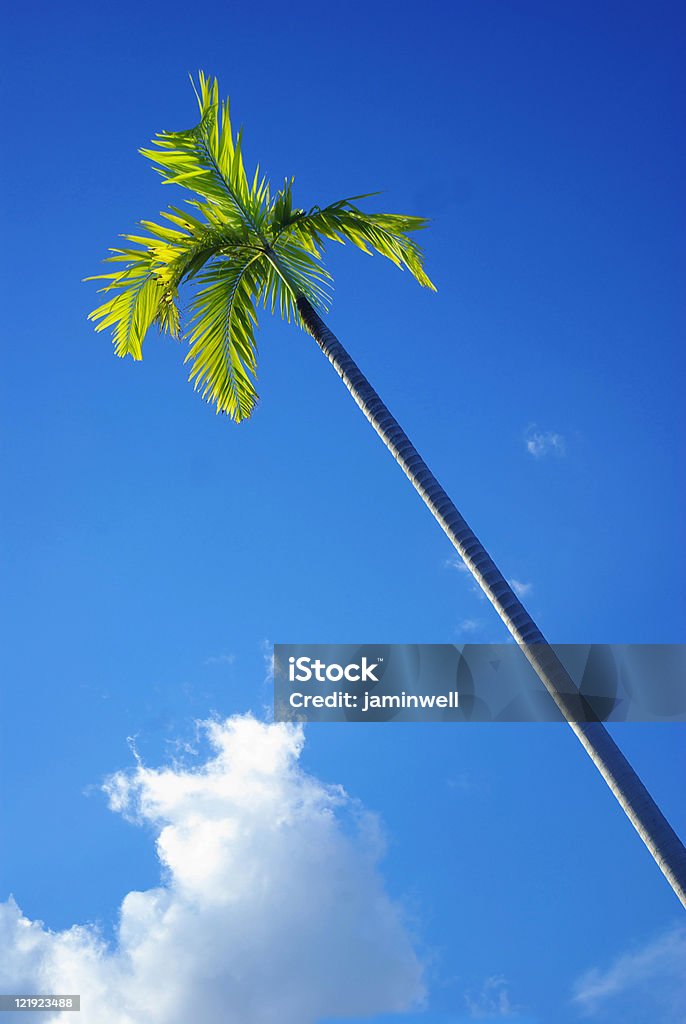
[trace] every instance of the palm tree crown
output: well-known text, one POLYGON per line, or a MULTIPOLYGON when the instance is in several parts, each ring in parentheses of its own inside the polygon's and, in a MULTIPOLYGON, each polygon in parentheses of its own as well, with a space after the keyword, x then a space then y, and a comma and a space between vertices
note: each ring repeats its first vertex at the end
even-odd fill
POLYGON ((152 144, 158 148, 141 150, 153 163, 165 184, 178 184, 191 190, 197 198, 186 201, 191 210, 172 207, 160 214, 167 223, 140 222, 148 234, 122 236, 135 247, 112 249, 108 260, 124 267, 90 279, 108 281, 102 290, 114 294, 89 315, 99 331, 113 326, 115 354, 141 360, 143 340, 152 324, 175 338, 180 338, 179 285, 195 278, 198 285, 190 303, 188 328, 190 380, 217 409, 238 421, 250 416, 257 399, 254 383, 257 364, 255 333, 258 305, 278 307, 284 318, 302 323, 297 303, 300 298, 325 311, 329 306, 332 278, 321 262, 325 240, 349 241, 369 254, 373 249, 401 268, 406 267, 421 285, 436 290, 423 268, 421 250, 407 234, 426 226, 425 218, 362 211, 352 202, 368 196, 356 196, 307 211, 293 207, 291 177, 275 195, 257 166, 251 185, 243 164, 241 131, 233 138, 228 101, 219 102, 217 81, 200 73, 197 94, 201 121, 192 130, 158 133, 152 144))

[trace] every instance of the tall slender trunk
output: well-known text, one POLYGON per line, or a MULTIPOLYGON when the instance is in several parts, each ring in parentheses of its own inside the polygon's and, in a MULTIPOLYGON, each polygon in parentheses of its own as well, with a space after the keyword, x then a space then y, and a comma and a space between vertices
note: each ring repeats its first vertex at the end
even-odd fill
POLYGON ((566 670, 517 596, 401 428, 347 352, 305 298, 300 296, 297 303, 303 322, 341 378, 364 414, 408 477, 493 605, 514 639, 521 647, 558 707, 592 759, 682 903, 686 908, 686 849, 611 736, 600 721, 577 722, 579 703, 578 691, 566 670))

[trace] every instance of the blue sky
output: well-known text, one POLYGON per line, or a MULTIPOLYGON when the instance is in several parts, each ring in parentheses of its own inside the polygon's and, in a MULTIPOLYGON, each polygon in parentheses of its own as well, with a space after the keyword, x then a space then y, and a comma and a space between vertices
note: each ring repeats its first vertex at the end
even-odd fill
MULTIPOLYGON (((293 173, 303 207, 381 188, 369 207, 430 217, 422 240, 436 296, 379 259, 339 248, 329 254, 337 292, 329 320, 504 571, 528 587, 525 600, 549 639, 558 642, 683 642, 683 298, 683 13, 676 4, 503 4, 344 5, 142 7, 124 1, 114 10, 70 4, 16 8, 3 62, 5 219, 2 405, 4 418, 2 763, 0 901, 13 894, 25 915, 57 931, 94 921, 112 938, 124 894, 157 886, 161 874, 150 823, 138 828, 108 808, 101 782, 134 764, 133 745, 146 764, 163 765, 193 737, 195 719, 263 711, 271 698, 264 653, 271 642, 502 642, 505 630, 452 562, 450 547, 308 336, 264 314, 260 324, 259 410, 240 427, 214 415, 186 383, 181 346, 151 336, 141 364, 117 360, 84 318, 96 302, 93 285, 81 284, 119 235, 172 201, 137 150, 158 130, 188 127, 196 116, 188 72, 216 73, 245 132, 245 156, 277 181, 293 173)), ((473 1016, 570 1021, 624 1019, 628 987, 592 1005, 572 1001, 578 979, 673 937, 680 907, 569 729, 555 726, 357 726, 310 726, 299 763, 318 780, 341 786, 382 820, 388 848, 380 869, 390 899, 405 907, 426 973, 426 1002, 416 1024, 451 1024, 473 1016)), ((673 823, 684 834, 682 726, 617 727, 618 740, 673 823)))

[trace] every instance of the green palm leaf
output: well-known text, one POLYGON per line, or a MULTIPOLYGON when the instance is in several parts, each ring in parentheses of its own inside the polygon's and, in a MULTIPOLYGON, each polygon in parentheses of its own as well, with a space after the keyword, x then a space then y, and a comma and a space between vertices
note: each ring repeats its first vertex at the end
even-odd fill
POLYGON ((242 257, 235 253, 232 259, 219 258, 198 278, 202 287, 191 304, 190 349, 185 361, 192 361, 190 379, 205 398, 215 404, 219 412, 225 412, 237 420, 249 417, 258 398, 250 375, 255 375, 257 359, 254 331, 257 321, 255 305, 263 285, 258 264, 263 257, 248 250, 242 257))
MULTIPOLYGON (((142 359, 142 344, 146 334, 159 312, 163 300, 167 303, 173 301, 155 276, 152 255, 148 252, 136 250, 111 250, 116 254, 107 259, 114 262, 124 261, 127 265, 123 270, 89 279, 105 279, 110 282, 101 290, 106 292, 115 291, 115 295, 90 313, 88 318, 96 322, 96 332, 112 326, 115 352, 120 357, 130 355, 136 360, 142 359)), ((165 323, 174 322, 174 316, 165 311, 165 323)))
POLYGON ((296 238, 316 254, 326 239, 342 242, 349 241, 368 254, 373 250, 389 259, 400 268, 407 267, 420 284, 435 291, 435 287, 424 270, 421 249, 406 233, 426 227, 428 223, 424 218, 378 213, 367 214, 352 204, 352 200, 346 198, 322 209, 316 207, 306 215, 297 217, 284 227, 284 233, 296 238))
POLYGON ((268 214, 269 206, 269 187, 264 178, 259 180, 259 167, 256 171, 252 186, 249 185, 242 158, 242 132, 238 133, 234 141, 230 118, 229 101, 219 102, 217 81, 208 79, 201 71, 199 78, 199 95, 196 91, 202 120, 196 126, 188 131, 159 133, 152 142, 158 149, 142 149, 141 153, 150 159, 166 184, 182 184, 218 206, 229 223, 238 228, 243 227, 258 233, 268 214))

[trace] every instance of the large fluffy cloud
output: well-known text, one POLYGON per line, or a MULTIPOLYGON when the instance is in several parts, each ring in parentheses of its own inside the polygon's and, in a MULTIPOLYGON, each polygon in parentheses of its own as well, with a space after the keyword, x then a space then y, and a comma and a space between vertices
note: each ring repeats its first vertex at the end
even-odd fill
MULTIPOLYGON (((0 991, 74 992, 82 994, 81 1024, 185 1024, 192 1019, 210 1024, 310 1024, 323 1017, 367 1015, 406 1009, 422 998, 421 968, 399 907, 387 896, 377 867, 382 847, 375 819, 350 800, 341 788, 326 786, 299 767, 303 731, 288 725, 265 725, 247 716, 205 724, 212 753, 203 764, 155 769, 139 764, 129 773, 113 776, 105 786, 113 809, 155 829, 163 879, 157 889, 129 893, 122 902, 116 942, 109 948, 89 926, 55 933, 25 918, 12 900, 0 906, 0 944, 6 953, 0 966, 0 991)), ((64 1022, 63 1014, 42 1019, 64 1022)))

